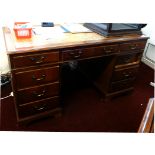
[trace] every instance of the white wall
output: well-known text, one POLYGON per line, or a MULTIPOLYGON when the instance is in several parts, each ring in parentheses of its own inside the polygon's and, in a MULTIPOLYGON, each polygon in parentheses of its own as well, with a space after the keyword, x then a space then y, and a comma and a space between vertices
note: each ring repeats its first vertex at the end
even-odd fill
MULTIPOLYGON (((52 21, 57 23, 66 22, 120 22, 124 22, 151 23, 154 19, 153 15, 154 13, 154 5, 149 2, 146 9, 146 1, 141 1, 141 2, 133 0, 126 0, 124 4, 124 0, 119 0, 115 1, 111 0, 106 1, 100 0, 93 0, 89 1, 77 0, 78 1, 68 0, 63 1, 61 0, 39 0, 41 1, 35 0, 1 0, 0 5, 0 72, 5 73, 9 71, 8 60, 7 60, 1 27, 11 25, 16 21, 29 21, 35 23, 39 23, 42 21, 52 21)), ((148 30, 149 35, 152 35, 154 41, 154 31, 150 30, 148 30)))

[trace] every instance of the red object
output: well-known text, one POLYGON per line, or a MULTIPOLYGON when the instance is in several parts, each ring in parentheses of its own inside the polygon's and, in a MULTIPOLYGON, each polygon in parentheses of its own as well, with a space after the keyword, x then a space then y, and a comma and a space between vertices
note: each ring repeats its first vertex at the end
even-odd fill
POLYGON ((19 39, 25 39, 33 37, 32 36, 32 27, 24 27, 25 25, 29 23, 30 22, 15 22, 14 26, 14 30, 16 38, 19 39))

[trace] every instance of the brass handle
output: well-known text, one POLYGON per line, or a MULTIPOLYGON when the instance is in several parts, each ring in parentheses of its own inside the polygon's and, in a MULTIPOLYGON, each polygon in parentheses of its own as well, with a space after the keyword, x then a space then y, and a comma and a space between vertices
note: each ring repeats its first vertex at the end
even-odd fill
POLYGON ((133 45, 130 45, 130 49, 135 50, 137 48, 137 44, 133 45))
POLYGON ((45 109, 46 107, 45 103, 44 105, 40 106, 34 106, 34 109, 38 111, 41 111, 45 109))
POLYGON ((124 72, 123 74, 125 77, 129 77, 130 76, 132 72, 127 72, 129 73, 124 72))
POLYGON ((128 63, 132 61, 132 57, 125 57, 124 59, 123 57, 123 62, 126 63, 128 63))
POLYGON ((111 50, 109 50, 104 52, 108 53, 111 53, 113 51, 111 50))
POLYGON ((45 95, 46 90, 43 90, 39 95, 37 92, 33 92, 33 94, 37 97, 41 97, 45 95))
POLYGON ((105 47, 104 50, 106 53, 110 53, 113 52, 113 48, 112 47, 107 49, 105 47))
POLYGON ((77 54, 74 52, 70 52, 70 55, 74 58, 76 59, 80 57, 82 53, 82 51, 81 50, 77 50, 77 54))
POLYGON ((31 57, 29 58, 37 64, 43 63, 44 62, 45 56, 41 56, 37 58, 35 57, 31 57))
POLYGON ((76 54, 74 57, 75 58, 79 58, 81 56, 82 52, 83 51, 79 51, 77 56, 76 54))
POLYGON ((36 78, 35 75, 32 75, 32 79, 38 81, 44 80, 46 76, 46 75, 43 74, 41 77, 42 78, 36 78))

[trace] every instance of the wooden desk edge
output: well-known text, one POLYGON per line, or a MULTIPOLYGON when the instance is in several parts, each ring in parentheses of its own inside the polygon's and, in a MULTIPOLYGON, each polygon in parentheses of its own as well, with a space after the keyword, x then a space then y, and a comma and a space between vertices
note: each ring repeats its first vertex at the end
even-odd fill
POLYGON ((154 130, 154 103, 155 99, 154 98, 150 98, 148 103, 144 114, 140 125, 138 131, 140 133, 144 133, 155 132, 151 130, 154 130))
MULTIPOLYGON (((144 40, 148 39, 148 37, 143 35, 139 35, 135 34, 125 35, 121 37, 105 37, 95 33, 94 32, 86 34, 87 33, 81 33, 71 34, 73 33, 68 34, 71 39, 65 41, 60 44, 61 43, 55 43, 51 42, 51 43, 45 45, 35 46, 28 47, 18 48, 15 47, 15 42, 11 33, 11 30, 7 27, 3 27, 3 32, 7 54, 11 54, 27 52, 32 52, 42 50, 50 50, 59 49, 68 48, 79 47, 95 45, 99 45, 111 43, 115 43, 128 41, 132 40, 133 42, 134 40, 136 41, 137 39, 144 40), (91 35, 98 39, 96 40, 80 40, 80 39, 77 41, 72 41, 72 37, 77 35, 77 34, 82 36, 87 35, 91 35)), ((79 35, 78 37, 80 38, 79 35)))

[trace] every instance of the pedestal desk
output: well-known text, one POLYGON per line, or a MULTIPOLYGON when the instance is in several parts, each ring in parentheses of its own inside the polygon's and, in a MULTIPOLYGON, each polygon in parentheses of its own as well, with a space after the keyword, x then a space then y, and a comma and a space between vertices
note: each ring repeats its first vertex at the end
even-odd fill
POLYGON ((3 28, 5 42, 11 70, 12 84, 17 119, 18 123, 23 123, 43 117, 51 115, 56 115, 60 113, 62 108, 60 101, 61 79, 61 68, 62 64, 74 61, 78 62, 82 72, 90 79, 98 90, 103 93, 105 98, 124 93, 133 90, 134 86, 134 82, 137 74, 141 58, 146 42, 148 38, 142 35, 128 35, 112 37, 104 37, 93 32, 85 33, 65 33, 59 37, 49 39, 41 40, 36 36, 31 39, 22 41, 16 39, 14 35, 10 29, 6 27, 3 28), (95 62, 98 64, 96 69, 94 66, 95 62), (97 74, 93 75, 96 70, 98 70, 97 74), (88 63, 91 65, 84 65, 88 63))

